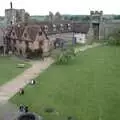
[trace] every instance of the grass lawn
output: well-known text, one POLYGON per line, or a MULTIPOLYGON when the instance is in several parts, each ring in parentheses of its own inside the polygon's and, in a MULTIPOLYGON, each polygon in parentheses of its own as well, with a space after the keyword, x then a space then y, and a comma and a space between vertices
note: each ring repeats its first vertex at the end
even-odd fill
POLYGON ((21 73, 27 68, 29 67, 28 63, 24 68, 17 68, 17 64, 21 63, 25 63, 21 60, 13 59, 9 57, 1 57, 0 55, 0 85, 3 84, 8 81, 15 77, 21 73))
POLYGON ((119 120, 120 118, 120 47, 116 47, 102 46, 104 47, 93 48, 81 53, 81 55, 71 62, 70 65, 62 66, 58 66, 54 65, 51 67, 37 78, 38 82, 36 86, 35 87, 27 86, 25 90, 25 95, 23 96, 19 96, 17 95, 11 99, 12 102, 18 104, 16 105, 24 104, 28 105, 32 111, 36 112, 43 116, 46 120, 67 120, 67 116, 72 116, 78 120, 119 120), (44 112, 44 109, 48 107, 50 107, 55 109, 60 114, 53 113, 49 114, 44 112))

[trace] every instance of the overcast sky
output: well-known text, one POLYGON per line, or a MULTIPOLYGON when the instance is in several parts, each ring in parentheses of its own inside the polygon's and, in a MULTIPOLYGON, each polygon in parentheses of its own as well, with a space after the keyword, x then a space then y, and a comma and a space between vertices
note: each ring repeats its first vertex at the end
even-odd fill
POLYGON ((89 14, 89 11, 92 10, 103 10, 104 12, 104 14, 120 14, 120 0, 1 0, 0 7, 0 16, 2 16, 4 15, 4 11, 6 8, 10 8, 10 1, 14 2, 13 3, 13 7, 16 8, 23 8, 32 15, 45 15, 49 13, 49 11, 52 11, 54 13, 58 11, 62 14, 89 14))

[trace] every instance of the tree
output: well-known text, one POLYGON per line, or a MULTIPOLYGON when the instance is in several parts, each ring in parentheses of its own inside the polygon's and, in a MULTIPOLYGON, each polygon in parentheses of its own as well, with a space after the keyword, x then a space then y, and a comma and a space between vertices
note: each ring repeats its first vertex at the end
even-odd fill
POLYGON ((116 45, 119 46, 120 44, 120 30, 116 30, 118 31, 115 31, 111 34, 109 36, 108 44, 112 45, 116 45))
POLYGON ((115 15, 114 19, 120 19, 120 15, 115 15))
POLYGON ((84 21, 89 21, 90 20, 90 16, 85 16, 81 19, 84 21))
POLYGON ((62 17, 60 13, 58 12, 56 12, 55 16, 55 20, 61 20, 62 17))

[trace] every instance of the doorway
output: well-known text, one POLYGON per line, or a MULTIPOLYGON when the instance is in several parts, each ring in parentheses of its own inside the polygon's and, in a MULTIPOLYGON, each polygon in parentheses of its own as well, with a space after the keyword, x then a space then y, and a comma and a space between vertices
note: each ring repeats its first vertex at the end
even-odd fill
POLYGON ((99 23, 93 23, 93 25, 94 37, 95 40, 99 40, 99 23))

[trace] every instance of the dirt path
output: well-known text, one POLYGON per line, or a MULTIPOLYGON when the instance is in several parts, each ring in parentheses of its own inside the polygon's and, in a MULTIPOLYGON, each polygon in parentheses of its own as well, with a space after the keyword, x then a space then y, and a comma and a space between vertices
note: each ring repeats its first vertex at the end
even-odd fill
POLYGON ((12 80, 5 84, 0 87, 0 103, 3 102, 7 101, 12 97, 18 92, 20 88, 25 87, 25 85, 27 85, 29 81, 30 80, 36 78, 42 71, 43 73, 43 70, 47 69, 53 62, 54 61, 50 58, 48 58, 43 61, 31 62, 32 66, 32 67, 26 70, 21 74, 12 80))
MULTIPOLYGON (((38 77, 40 73, 44 71, 43 70, 47 69, 54 61, 50 58, 45 59, 44 61, 32 62, 31 61, 32 67, 26 70, 21 74, 12 80, 5 84, 0 87, 0 103, 2 103, 6 102, 18 92, 20 88, 21 88, 25 87, 28 83, 28 81, 37 77, 37 75, 38 77)), ((88 45, 85 46, 80 48, 80 51, 84 51, 90 48, 96 47, 100 45, 101 44, 96 43, 98 44, 88 45)))

